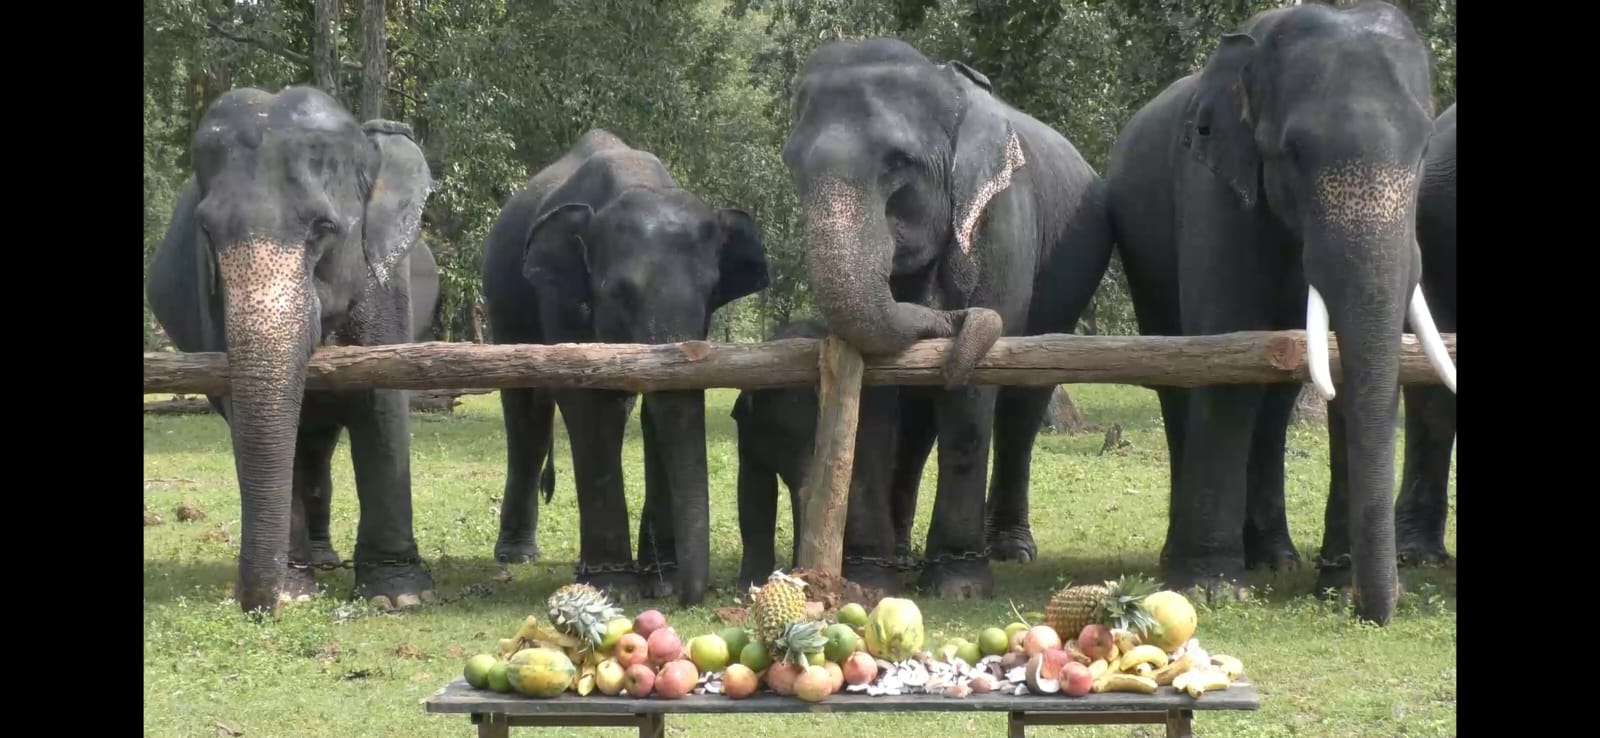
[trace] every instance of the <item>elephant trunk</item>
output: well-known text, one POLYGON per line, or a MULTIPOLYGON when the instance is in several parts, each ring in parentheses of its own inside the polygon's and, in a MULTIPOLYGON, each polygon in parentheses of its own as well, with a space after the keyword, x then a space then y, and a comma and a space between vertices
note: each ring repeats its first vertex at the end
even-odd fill
POLYGON ((654 426, 654 439, 664 445, 659 457, 665 460, 665 474, 670 496, 671 521, 675 542, 673 554, 678 565, 677 584, 680 602, 684 606, 692 606, 703 601, 709 582, 709 519, 704 415, 705 401, 703 390, 650 393, 645 396, 646 415, 654 426))
POLYGON ((244 610, 276 611, 287 561, 295 445, 313 322, 315 299, 301 250, 293 246, 257 240, 221 250, 218 257, 225 302, 226 332, 231 383, 229 420, 242 504, 242 530, 236 598, 244 610))
POLYGON ((808 183, 802 192, 810 284, 815 293, 815 300, 830 330, 864 354, 881 355, 899 352, 920 339, 957 338, 947 358, 944 372, 948 384, 961 382, 999 337, 1002 329, 999 315, 985 308, 937 310, 920 305, 895 301, 889 283, 896 246, 886 218, 884 198, 856 180, 831 177, 808 183))

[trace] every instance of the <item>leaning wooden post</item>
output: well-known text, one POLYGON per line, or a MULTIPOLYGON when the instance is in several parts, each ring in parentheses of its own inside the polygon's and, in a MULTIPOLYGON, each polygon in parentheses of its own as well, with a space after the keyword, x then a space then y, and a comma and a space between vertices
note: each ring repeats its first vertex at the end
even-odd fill
POLYGON ((799 537, 798 566, 838 575, 842 573, 842 553, 864 370, 864 359, 856 349, 837 336, 830 335, 822 340, 819 349, 819 406, 813 454, 801 492, 801 530, 795 532, 799 537))

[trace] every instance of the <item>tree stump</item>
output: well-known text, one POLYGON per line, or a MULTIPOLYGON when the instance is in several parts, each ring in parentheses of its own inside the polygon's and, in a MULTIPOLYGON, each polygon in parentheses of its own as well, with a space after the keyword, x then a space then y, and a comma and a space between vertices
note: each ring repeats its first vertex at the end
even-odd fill
POLYGON ((1052 392, 1043 423, 1043 428, 1050 432, 1074 435, 1082 433, 1088 430, 1087 424, 1081 413, 1075 406, 1070 396, 1062 385, 1057 385, 1052 392))

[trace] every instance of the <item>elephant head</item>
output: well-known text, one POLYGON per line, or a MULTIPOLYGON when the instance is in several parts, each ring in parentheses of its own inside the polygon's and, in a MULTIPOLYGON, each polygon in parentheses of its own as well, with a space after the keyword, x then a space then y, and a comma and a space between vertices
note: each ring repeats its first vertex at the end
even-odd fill
MULTIPOLYGON (((588 340, 612 343, 660 344, 706 339, 714 311, 731 301, 766 288, 769 280, 763 245, 755 219, 739 209, 712 209, 688 190, 637 186, 626 189, 598 209, 577 201, 561 204, 542 214, 530 228, 523 265, 523 276, 538 289, 541 320, 560 322, 548 332, 560 336, 567 325, 584 325, 588 340)), ((709 581, 709 528, 703 391, 658 391, 645 395, 643 414, 660 449, 645 451, 663 461, 676 549, 680 599, 687 604, 701 601, 709 581)))
POLYGON ((1397 587, 1392 517, 1394 440, 1401 338, 1408 315, 1436 369, 1454 390, 1454 370, 1417 287, 1422 272, 1415 234, 1417 195, 1432 124, 1430 65, 1426 46, 1404 14, 1388 4, 1372 3, 1346 9, 1311 4, 1266 12, 1247 26, 1249 32, 1226 34, 1204 68, 1185 114, 1183 137, 1190 153, 1229 188, 1242 208, 1257 210, 1300 247, 1299 259, 1308 289, 1306 301, 1309 370, 1322 397, 1333 399, 1327 335, 1330 328, 1339 338, 1350 465, 1352 550, 1361 615, 1385 623, 1393 611, 1397 587))
POLYGON ((924 295, 932 287, 935 299, 964 301, 973 296, 984 250, 974 237, 986 205, 1010 183, 1012 173, 1026 164, 1021 145, 1000 103, 991 95, 987 78, 957 61, 937 66, 910 46, 890 38, 858 42, 834 42, 815 51, 802 71, 794 103, 794 122, 782 155, 799 192, 805 223, 810 283, 828 327, 865 354, 895 353, 919 339, 957 337, 944 369, 947 384, 960 383, 1001 333, 999 314, 984 308, 939 309, 895 299, 890 280, 916 283, 910 290, 924 295))
POLYGON ((202 297, 202 330, 228 353, 232 391, 226 401, 242 503, 242 535, 236 596, 244 610, 275 609, 287 560, 294 456, 307 360, 325 333, 340 330, 353 307, 403 273, 401 265, 418 236, 421 212, 431 184, 427 167, 406 126, 386 121, 357 122, 338 102, 315 88, 291 87, 275 95, 250 88, 224 94, 207 110, 191 142, 197 198, 194 215, 202 297))

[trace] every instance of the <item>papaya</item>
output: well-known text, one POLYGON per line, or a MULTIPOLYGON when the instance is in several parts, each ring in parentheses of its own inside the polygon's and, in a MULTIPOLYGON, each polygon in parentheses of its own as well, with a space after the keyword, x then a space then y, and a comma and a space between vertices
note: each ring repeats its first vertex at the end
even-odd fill
POLYGON ((568 656, 559 649, 547 647, 537 647, 520 650, 509 660, 507 667, 507 676, 513 691, 534 698, 554 698, 573 686, 578 670, 568 656))

